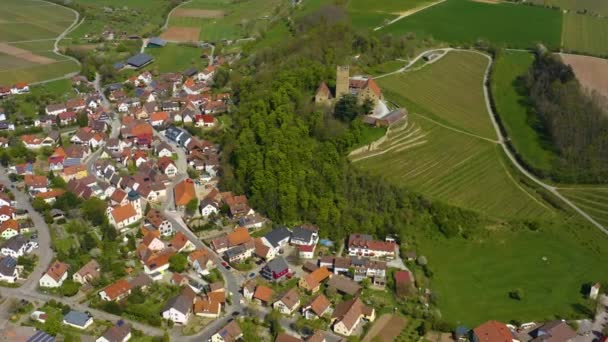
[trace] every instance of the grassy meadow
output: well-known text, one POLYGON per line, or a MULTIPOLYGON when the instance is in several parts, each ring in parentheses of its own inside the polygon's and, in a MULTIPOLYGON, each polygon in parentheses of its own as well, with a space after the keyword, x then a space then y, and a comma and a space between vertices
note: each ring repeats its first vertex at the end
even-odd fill
POLYGON ((554 155, 549 146, 533 127, 536 123, 537 117, 533 114, 528 113, 527 97, 518 93, 517 77, 525 74, 533 62, 534 55, 524 52, 504 51, 495 62, 492 77, 492 93, 497 111, 510 139, 511 143, 524 161, 535 169, 547 172, 552 168, 554 155))
POLYGON ((170 16, 169 26, 190 27, 201 27, 200 40, 205 41, 216 41, 224 39, 236 39, 250 37, 260 33, 268 28, 275 10, 282 5, 286 5, 286 2, 279 0, 264 0, 260 1, 248 0, 244 1, 226 0, 195 0, 179 8, 181 9, 214 10, 224 11, 224 15, 220 18, 207 18, 180 16, 170 16))
POLYGON ((165 47, 159 48, 146 48, 145 52, 151 55, 155 58, 155 62, 148 68, 156 70, 160 73, 171 72, 181 72, 189 68, 193 67, 200 69, 208 66, 208 59, 200 57, 203 53, 203 49, 196 47, 180 44, 169 43, 165 47))
POLYGON ((589 54, 597 56, 608 56, 608 18, 600 18, 587 15, 582 15, 573 13, 564 14, 563 31, 563 46, 566 51, 574 53, 589 54))
POLYGON ((430 267, 434 273, 431 285, 437 296, 442 317, 453 324, 463 324, 470 327, 491 319, 507 322, 514 320, 522 322, 550 320, 558 318, 584 317, 594 310, 594 304, 588 301, 581 292, 583 284, 608 280, 604 270, 608 255, 606 236, 577 217, 567 220, 561 216, 556 220, 546 222, 540 230, 534 231, 524 228, 489 228, 485 235, 474 239, 447 239, 436 236, 419 237, 417 241, 419 250, 428 258, 430 267), (524 297, 520 300, 511 299, 508 293, 520 288, 524 297))
POLYGON ((434 39, 455 44, 469 44, 481 39, 509 47, 524 48, 533 47, 537 42, 542 42, 550 48, 559 48, 561 39, 562 16, 559 11, 540 7, 516 5, 507 3, 490 4, 465 0, 447 0, 445 2, 414 14, 383 28, 378 32, 402 35, 413 31, 418 37, 433 37, 434 39))

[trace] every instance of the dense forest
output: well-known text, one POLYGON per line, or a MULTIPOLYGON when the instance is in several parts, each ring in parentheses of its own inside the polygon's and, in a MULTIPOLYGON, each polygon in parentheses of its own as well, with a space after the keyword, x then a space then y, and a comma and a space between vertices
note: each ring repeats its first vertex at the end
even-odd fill
POLYGON ((231 77, 238 109, 234 116, 234 125, 224 138, 222 187, 247 194, 252 205, 279 224, 293 224, 301 222, 311 222, 320 226, 322 235, 341 240, 349 232, 365 232, 382 237, 388 234, 402 235, 410 227, 439 231, 448 236, 467 235, 484 223, 476 214, 439 203, 433 203, 409 191, 390 185, 382 179, 364 174, 354 168, 346 159, 347 151, 361 139, 361 120, 338 120, 332 113, 312 105, 313 93, 321 81, 334 81, 336 64, 350 63, 351 56, 366 52, 374 56, 390 55, 391 51, 385 52, 384 45, 372 42, 352 31, 347 24, 321 21, 317 26, 299 27, 301 32, 288 42, 257 53, 235 68, 231 77))
POLYGON ((608 181, 608 117, 603 105, 605 100, 594 94, 589 94, 584 91, 577 80, 571 67, 563 64, 559 58, 544 52, 538 52, 536 58, 527 75, 523 79, 525 86, 535 114, 539 117, 541 124, 537 129, 550 140, 558 157, 551 176, 554 180, 577 183, 598 183, 608 181))

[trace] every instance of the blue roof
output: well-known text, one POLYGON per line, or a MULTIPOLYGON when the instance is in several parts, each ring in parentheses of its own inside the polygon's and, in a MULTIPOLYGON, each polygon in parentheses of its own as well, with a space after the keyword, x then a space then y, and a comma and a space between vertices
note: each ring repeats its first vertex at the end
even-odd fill
POLYGON ((87 321, 91 318, 88 314, 78 311, 73 310, 64 316, 64 321, 71 324, 79 326, 85 326, 87 321))
POLYGON ((17 265, 17 261, 16 260, 9 256, 10 257, 6 257, 0 260, 0 266, 10 267, 14 267, 17 265))
POLYGON ((27 342, 54 342, 56 338, 48 334, 41 330, 39 330, 33 335, 27 339, 27 342))
POLYGON ((321 245, 329 247, 331 247, 335 244, 330 240, 326 239, 321 239, 320 242, 321 245))
POLYGON ((153 61, 153 57, 149 55, 144 53, 141 53, 131 57, 127 60, 127 64, 131 65, 137 68, 143 67, 144 66, 152 62, 153 61))
POLYGON ((125 65, 125 63, 123 62, 118 62, 114 64, 113 63, 113 67, 118 70, 122 69, 125 65))
POLYGON ((154 37, 149 39, 148 45, 153 44, 151 45, 164 46, 166 45, 166 42, 162 39, 158 37, 154 37))

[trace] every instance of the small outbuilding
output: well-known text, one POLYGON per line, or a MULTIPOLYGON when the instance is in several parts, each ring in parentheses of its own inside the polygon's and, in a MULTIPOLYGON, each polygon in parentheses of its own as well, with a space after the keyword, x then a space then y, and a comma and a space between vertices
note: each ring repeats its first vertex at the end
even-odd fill
POLYGON ((158 48, 163 47, 168 43, 162 39, 158 37, 153 37, 148 40, 147 47, 150 48, 158 48))

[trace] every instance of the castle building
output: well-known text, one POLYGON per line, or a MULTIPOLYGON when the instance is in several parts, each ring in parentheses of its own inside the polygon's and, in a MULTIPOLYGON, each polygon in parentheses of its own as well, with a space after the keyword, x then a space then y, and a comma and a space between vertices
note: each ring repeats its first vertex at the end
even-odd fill
POLYGON ((379 101, 383 100, 383 95, 381 89, 373 79, 365 77, 350 77, 350 73, 349 66, 337 66, 336 77, 336 85, 335 98, 332 94, 330 89, 324 82, 320 84, 315 94, 315 103, 325 105, 332 105, 335 99, 339 99, 347 94, 351 94, 356 95, 360 104, 367 100, 371 100, 375 107, 379 101))

